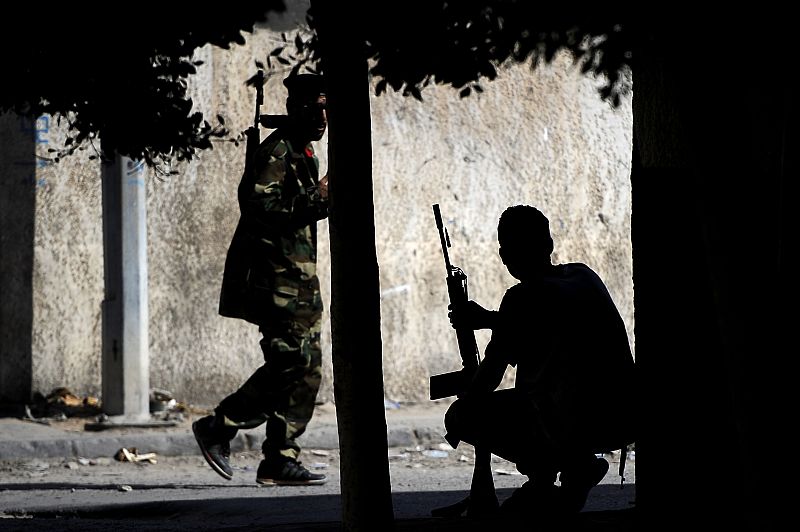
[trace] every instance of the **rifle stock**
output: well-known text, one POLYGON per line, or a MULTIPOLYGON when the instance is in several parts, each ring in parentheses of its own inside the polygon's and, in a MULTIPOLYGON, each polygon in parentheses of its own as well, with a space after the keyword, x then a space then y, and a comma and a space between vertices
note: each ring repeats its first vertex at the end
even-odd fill
POLYGON ((464 390, 469 383, 475 370, 469 370, 465 369, 436 375, 432 375, 429 380, 430 384, 430 399, 434 400, 448 397, 461 395, 462 390, 464 390))
MULTIPOLYGON (((462 363, 462 370, 430 376, 430 399, 433 400, 453 396, 460 396, 470 381, 479 363, 479 354, 473 330, 466 328, 457 328, 456 333, 459 351, 462 363)), ((450 303, 454 305, 468 301, 467 277, 461 269, 451 264, 447 248, 451 246, 448 233, 442 221, 439 205, 434 203, 433 207, 434 215, 440 239, 447 275, 446 281, 450 303)))

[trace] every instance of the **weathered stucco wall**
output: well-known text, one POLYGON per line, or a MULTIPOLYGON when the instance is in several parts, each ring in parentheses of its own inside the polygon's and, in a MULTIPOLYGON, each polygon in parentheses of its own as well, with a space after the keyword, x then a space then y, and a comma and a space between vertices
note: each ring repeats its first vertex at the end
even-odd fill
MULTIPOLYGON (((632 334, 633 320, 630 232, 630 102, 615 110, 598 99, 593 81, 579 75, 565 58, 532 73, 525 65, 508 68, 478 96, 460 100, 455 90, 437 87, 423 91, 424 103, 394 94, 372 96, 375 222, 380 273, 386 397, 397 401, 426 400, 428 375, 460 367, 454 333, 447 322, 445 272, 431 205, 439 202, 452 239, 451 260, 468 274, 472 299, 496 309, 504 290, 514 282, 497 258, 496 223, 503 209, 515 203, 536 204, 550 218, 556 247, 554 261, 584 261, 605 278, 632 334)), ((170 177, 158 177, 151 169, 147 183, 151 387, 172 391, 180 400, 209 407, 240 385, 262 362, 256 326, 217 316, 217 301, 226 249, 238 217, 235 193, 242 167, 244 147, 221 142, 170 177)), ((99 164, 80 155, 37 170, 46 184, 36 190, 32 389, 45 392, 66 385, 78 393, 100 393, 100 309, 103 272, 99 164)), ((228 51, 207 47, 197 55, 205 62, 193 83, 196 104, 210 117, 221 114, 232 131, 244 130, 252 121, 254 92, 243 84, 255 71, 254 63, 279 44, 276 31, 258 30, 245 45, 228 51)), ((263 113, 283 113, 285 94, 280 74, 268 83, 263 113)), ((327 309, 330 289, 327 221, 320 223, 320 270, 327 309)), ((328 314, 324 326, 325 373, 320 399, 333 399, 328 314)), ((323 171, 327 168, 326 138, 317 145, 323 171)), ((489 337, 481 330, 477 335, 481 350, 489 337)), ((49 142, 59 141, 55 129, 49 142)))
MULTIPOLYGON (((91 147, 56 163, 50 150, 62 147, 65 141, 65 128, 49 117, 44 117, 32 124, 35 129, 35 149, 28 154, 28 160, 36 175, 34 182, 35 204, 31 289, 32 293, 31 332, 31 391, 47 394, 55 387, 66 386, 81 393, 98 395, 101 388, 100 350, 101 346, 101 306, 103 298, 103 248, 100 168, 98 163, 89 159, 92 151, 91 147)), ((13 250, 4 250, 3 261, 15 259, 13 250)), ((10 359, 16 355, 8 352, 10 359)))

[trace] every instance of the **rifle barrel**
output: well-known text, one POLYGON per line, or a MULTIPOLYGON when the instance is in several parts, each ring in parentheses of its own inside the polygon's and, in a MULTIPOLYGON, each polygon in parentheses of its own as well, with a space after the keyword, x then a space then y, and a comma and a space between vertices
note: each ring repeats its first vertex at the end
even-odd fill
POLYGON ((439 204, 433 204, 433 208, 436 224, 439 234, 442 251, 446 267, 448 277, 452 275, 452 270, 449 257, 447 250, 449 246, 448 238, 446 238, 445 233, 446 229, 444 229, 440 211, 439 204))
POLYGON ((259 69, 257 73, 256 86, 256 99, 255 110, 254 127, 258 128, 260 126, 261 108, 263 104, 264 96, 264 71, 259 69))

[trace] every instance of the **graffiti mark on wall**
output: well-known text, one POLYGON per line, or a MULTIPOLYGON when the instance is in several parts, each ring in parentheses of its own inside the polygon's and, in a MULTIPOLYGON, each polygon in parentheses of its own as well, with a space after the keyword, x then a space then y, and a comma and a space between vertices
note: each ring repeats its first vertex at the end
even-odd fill
POLYGON ((17 160, 13 163, 18 166, 26 166, 31 168, 27 174, 23 174, 22 181, 32 183, 38 188, 43 188, 46 184, 44 176, 37 176, 37 170, 47 167, 51 164, 50 160, 38 155, 38 149, 40 145, 49 145, 50 121, 50 115, 43 115, 35 119, 24 117, 19 117, 19 131, 26 135, 32 135, 35 143, 36 148, 33 159, 17 160))

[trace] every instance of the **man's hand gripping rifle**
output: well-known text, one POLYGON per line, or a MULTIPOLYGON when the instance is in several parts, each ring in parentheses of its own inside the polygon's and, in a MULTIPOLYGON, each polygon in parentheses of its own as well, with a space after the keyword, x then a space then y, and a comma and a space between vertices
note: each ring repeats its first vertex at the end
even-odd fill
MULTIPOLYGON (((456 329, 456 333, 460 355, 462 360, 462 369, 458 371, 430 376, 430 400, 453 396, 460 396, 466 388, 479 364, 479 354, 473 330, 461 327, 456 329)), ((468 302, 467 277, 461 269, 451 264, 447 248, 451 246, 447 230, 444 226, 438 204, 434 204, 433 209, 441 243, 447 274, 446 280, 450 305, 456 305, 468 302)))

